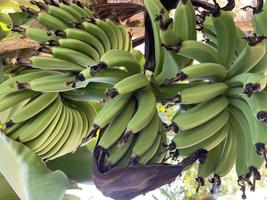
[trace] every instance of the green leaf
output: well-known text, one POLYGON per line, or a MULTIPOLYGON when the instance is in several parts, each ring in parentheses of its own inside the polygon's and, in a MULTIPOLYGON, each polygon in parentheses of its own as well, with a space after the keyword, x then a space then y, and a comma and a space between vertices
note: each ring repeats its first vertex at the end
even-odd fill
POLYGON ((45 164, 28 148, 22 144, 15 141, 7 137, 0 131, 0 145, 1 149, 0 158, 0 171, 17 194, 21 200, 48 200, 56 200, 63 199, 64 193, 66 189, 70 183, 66 175, 61 171, 55 171, 53 172, 47 168, 45 164))
POLYGON ((0 176, 0 199, 7 200, 19 200, 19 198, 16 194, 12 188, 8 183, 5 178, 1 175, 0 176))
POLYGON ((87 147, 83 147, 78 150, 73 154, 73 153, 68 154, 59 158, 52 160, 47 163, 49 168, 52 170, 56 170, 58 169, 64 172, 70 179, 80 183, 83 182, 87 182, 91 180, 92 169, 93 163, 93 156, 91 152, 89 151, 87 147))
POLYGON ((29 19, 29 15, 21 12, 16 12, 18 13, 9 13, 9 15, 13 23, 13 25, 15 25, 19 26, 26 23, 29 19))

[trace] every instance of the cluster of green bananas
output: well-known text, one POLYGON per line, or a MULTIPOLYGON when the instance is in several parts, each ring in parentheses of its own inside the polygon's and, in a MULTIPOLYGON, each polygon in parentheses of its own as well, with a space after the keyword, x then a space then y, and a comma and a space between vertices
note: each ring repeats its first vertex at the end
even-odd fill
POLYGON ((90 10, 77 1, 70 3, 63 1, 59 4, 51 0, 44 3, 35 1, 30 1, 42 9, 39 13, 29 8, 22 7, 22 10, 29 13, 37 19, 48 30, 28 28, 25 36, 42 43, 36 55, 29 58, 17 58, 15 71, 11 73, 9 79, 0 84, 0 112, 6 112, 6 119, 1 119, 2 131, 11 138, 21 142, 33 150, 37 155, 46 160, 55 158, 76 150, 84 141, 92 129, 96 111, 100 106, 94 103, 106 97, 105 92, 108 88, 111 97, 117 93, 124 94, 132 81, 136 81, 145 87, 149 83, 147 77, 140 73, 142 69, 143 55, 138 51, 132 49, 131 38, 124 26, 116 24, 110 20, 101 20, 94 16, 90 10))
POLYGON ((226 176, 235 165, 238 181, 245 199, 245 189, 247 184, 254 190, 256 181, 261 178, 259 170, 267 158, 267 137, 265 136, 267 119, 266 89, 267 79, 265 74, 267 67, 266 37, 267 29, 264 24, 267 18, 267 13, 261 0, 254 10, 253 23, 255 34, 246 36, 234 23, 232 13, 215 2, 213 6, 204 6, 206 10, 197 16, 190 0, 181 0, 176 7, 173 19, 159 0, 143 0, 151 21, 154 39, 154 58, 155 70, 151 75, 144 70, 144 56, 139 51, 132 49, 131 38, 124 27, 109 20, 98 19, 91 10, 79 2, 45 0, 44 2, 30 1, 40 8, 40 13, 22 6, 22 10, 36 18, 47 30, 29 28, 25 31, 27 36, 41 43, 36 55, 30 58, 18 58, 16 64, 19 70, 0 85, 0 112, 8 112, 7 118, 3 122, 3 132, 15 140, 22 142, 44 159, 53 159, 75 150, 83 143, 99 135, 95 149, 98 167, 104 172, 118 166, 123 167, 140 164, 163 163, 170 156, 174 159, 180 156, 187 159, 195 155, 200 158, 197 181, 199 186, 204 185, 204 178, 212 176, 212 191, 221 184, 220 177, 226 176), (170 124, 162 123, 155 108, 158 101, 166 105, 179 104, 181 109, 173 118, 170 124), (204 38, 204 43, 197 40, 196 22, 200 22, 199 26, 204 38), (167 144, 166 133, 169 129, 177 133, 169 144, 167 144))
MULTIPOLYGON (((154 94, 148 86, 141 85, 141 81, 137 80, 130 82, 128 86, 124 83, 124 88, 128 88, 128 93, 119 94, 115 97, 107 102, 97 115, 94 121, 94 128, 89 137, 93 137, 100 128, 101 132, 101 136, 96 148, 99 153, 99 164, 104 171, 110 169, 111 167, 118 166, 124 167, 130 165, 153 163, 161 163, 163 160, 167 152, 163 145, 167 143, 166 139, 166 135, 163 131, 163 126, 156 110, 156 99, 154 94), (129 89, 138 84, 139 85, 135 90, 129 89)), ((141 74, 137 76, 146 76, 141 74)))
POLYGON ((59 93, 41 93, 29 90, 21 92, 13 92, 0 99, 0 111, 9 110, 9 117, 3 132, 9 137, 15 140, 23 143, 31 149, 44 160, 50 160, 71 152, 78 148, 88 133, 92 128, 94 118, 96 114, 95 108, 88 103, 71 101, 62 99, 59 93))
POLYGON ((243 198, 245 198, 245 185, 248 184, 253 191, 255 187, 255 181, 261 179, 259 170, 266 160, 266 138, 267 106, 266 102, 267 94, 265 90, 267 79, 266 74, 266 40, 267 30, 264 22, 267 16, 267 12, 258 5, 254 10, 253 22, 255 34, 247 36, 234 24, 232 12, 223 10, 216 2, 213 9, 206 11, 201 30, 207 42, 196 41, 195 32, 195 16, 195 12, 190 1, 180 1, 176 8, 174 18, 170 17, 168 12, 159 1, 145 0, 146 8, 151 19, 155 40, 155 46, 159 45, 154 51, 157 56, 155 61, 157 66, 162 66, 161 72, 155 74, 155 78, 162 87, 177 87, 177 93, 168 98, 162 100, 162 104, 178 104, 183 105, 183 109, 174 116, 171 124, 165 126, 165 130, 172 130, 177 133, 169 145, 169 150, 176 152, 172 155, 187 157, 202 149, 207 152, 207 158, 205 162, 199 164, 197 181, 199 185, 204 185, 204 179, 214 174, 212 179, 213 189, 221 184, 220 178, 228 174, 235 164, 239 184, 243 192, 243 198), (171 61, 166 62, 166 57, 171 61), (176 73, 175 77, 170 74, 176 73))

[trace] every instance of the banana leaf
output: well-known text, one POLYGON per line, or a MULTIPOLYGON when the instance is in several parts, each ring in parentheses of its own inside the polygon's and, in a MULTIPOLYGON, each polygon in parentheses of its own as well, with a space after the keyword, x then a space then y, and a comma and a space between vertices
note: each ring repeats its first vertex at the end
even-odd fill
POLYGON ((89 182, 91 179, 92 170, 93 162, 93 158, 92 154, 86 146, 81 148, 74 153, 70 153, 54 160, 49 161, 47 164, 49 169, 54 170, 60 170, 64 172, 70 179, 80 183, 85 182, 89 182))
MULTIPOLYGON (((45 164, 38 157, 33 154, 31 150, 22 144, 15 141, 7 137, 0 131, 0 145, 1 149, 0 158, 0 172, 11 186, 14 190, 21 200, 48 200, 56 200, 63 199, 65 191, 70 184, 68 177, 61 171, 52 171, 47 168, 45 164)), ((5 198, 0 198, 3 199, 10 200, 5 198)))
POLYGON ((0 199, 7 200, 19 200, 19 198, 16 194, 12 188, 8 183, 4 177, 5 176, 0 175, 0 199))

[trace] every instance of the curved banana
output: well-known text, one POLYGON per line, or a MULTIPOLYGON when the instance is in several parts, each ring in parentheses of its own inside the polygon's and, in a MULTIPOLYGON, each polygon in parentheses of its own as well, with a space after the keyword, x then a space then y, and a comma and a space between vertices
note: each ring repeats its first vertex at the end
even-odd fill
POLYGON ((106 95, 112 98, 116 96, 117 95, 125 94, 133 92, 137 90, 145 87, 149 85, 149 82, 145 74, 135 74, 124 79, 115 84, 112 89, 106 91, 106 95))
POLYGON ((227 123, 228 123, 229 115, 229 111, 225 110, 219 114, 212 119, 201 125, 191 129, 182 132, 176 135, 175 136, 172 140, 175 144, 177 149, 189 148, 187 147, 193 146, 205 140, 215 134, 227 123))

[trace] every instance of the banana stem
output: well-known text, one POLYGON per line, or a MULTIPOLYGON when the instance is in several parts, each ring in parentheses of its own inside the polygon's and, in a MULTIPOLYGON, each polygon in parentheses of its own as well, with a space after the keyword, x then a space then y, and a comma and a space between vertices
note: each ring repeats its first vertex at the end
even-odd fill
POLYGON ((26 7, 22 5, 23 6, 20 6, 21 11, 24 13, 28 14, 30 17, 35 18, 37 17, 39 13, 36 11, 28 7, 26 7))
POLYGON ((33 0, 30 0, 30 2, 32 5, 36 5, 39 9, 44 11, 47 12, 48 12, 48 5, 42 2, 37 1, 33 0))
POLYGON ((265 161, 265 166, 267 169, 267 154, 266 156, 267 151, 265 147, 265 144, 261 143, 258 143, 254 146, 256 146, 256 149, 258 154, 263 156, 265 161))
POLYGON ((211 194, 215 194, 214 193, 216 189, 217 188, 221 186, 221 181, 220 176, 219 176, 215 174, 211 180, 210 179, 210 183, 212 183, 212 187, 210 191, 211 194))
POLYGON ((261 87, 259 83, 254 83, 256 84, 251 83, 247 83, 245 86, 243 93, 244 94, 248 97, 250 97, 254 94, 252 93, 259 92, 261 88, 261 87))
POLYGON ((108 67, 104 62, 100 62, 100 63, 96 65, 91 67, 90 70, 91 75, 94 76, 96 75, 96 73, 104 69, 108 68, 108 67))
POLYGON ((242 192, 242 197, 241 195, 242 199, 246 199, 246 197, 245 190, 246 192, 245 178, 243 176, 239 176, 237 181, 239 186, 242 188, 240 188, 242 192))
POLYGON ((264 40, 267 39, 267 36, 261 35, 257 35, 255 32, 254 34, 250 36, 245 36, 241 38, 245 40, 248 42, 249 46, 254 46, 260 43, 264 40))
POLYGON ((267 112, 263 111, 261 111, 257 113, 257 119, 261 122, 262 122, 266 123, 267 121, 267 112))
POLYGON ((197 183, 198 184, 196 189, 196 193, 198 193, 200 188, 201 187, 205 186, 204 178, 202 177, 198 177, 195 179, 197 183))
POLYGON ((177 104, 181 102, 181 95, 179 94, 178 94, 173 97, 167 98, 164 100, 160 102, 162 103, 160 104, 165 105, 169 103, 177 104))

